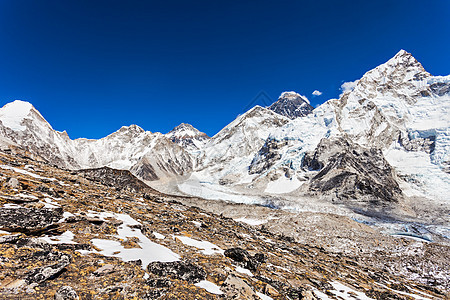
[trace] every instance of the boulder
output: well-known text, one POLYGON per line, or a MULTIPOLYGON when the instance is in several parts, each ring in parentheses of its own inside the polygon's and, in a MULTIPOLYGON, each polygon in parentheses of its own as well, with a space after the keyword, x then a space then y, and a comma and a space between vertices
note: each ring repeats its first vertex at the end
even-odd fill
POLYGON ((7 181, 6 186, 12 189, 16 189, 20 188, 20 183, 18 179, 14 177, 11 178, 7 181))
POLYGON ((260 264, 265 262, 266 259, 264 254, 260 253, 258 253, 253 256, 252 256, 245 250, 241 248, 229 248, 231 249, 227 249, 224 253, 225 256, 230 258, 234 261, 238 263, 240 265, 252 271, 256 271, 260 264))
POLYGON ((230 274, 226 279, 222 285, 221 289, 224 293, 227 299, 257 300, 261 299, 260 298, 249 284, 240 278, 234 275, 230 274))
POLYGON ((25 277, 25 280, 27 284, 37 283, 41 283, 58 275, 66 266, 70 264, 71 256, 66 254, 63 254, 59 252, 53 253, 55 257, 59 257, 57 263, 49 265, 42 267, 36 268, 28 272, 25 277))
POLYGON ((0 208, 0 229, 13 232, 24 232, 28 233, 33 232, 37 232, 43 230, 57 222, 63 217, 63 212, 62 208, 51 209, 47 208, 37 209, 39 208, 0 208))
POLYGON ((72 287, 68 286, 63 286, 59 288, 55 295, 55 300, 78 300, 79 298, 79 297, 76 292, 72 287))
POLYGON ((166 277, 168 276, 176 279, 188 281, 190 283, 197 283, 206 278, 206 273, 203 268, 192 263, 188 261, 176 261, 174 262, 153 262, 149 264, 147 268, 149 272, 161 277, 166 277))

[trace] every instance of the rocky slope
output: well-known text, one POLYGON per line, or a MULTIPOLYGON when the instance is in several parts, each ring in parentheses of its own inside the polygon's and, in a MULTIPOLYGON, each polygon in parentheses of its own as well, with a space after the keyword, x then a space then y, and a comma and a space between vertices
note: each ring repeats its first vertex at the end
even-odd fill
POLYGON ((436 299, 448 297, 449 282, 448 247, 429 242, 386 236, 367 226, 345 217, 329 214, 293 213, 261 207, 227 204, 195 198, 175 197, 154 193, 128 172, 103 169, 72 172, 29 158, 25 154, 0 151, 0 216, 0 269, 0 298, 6 299, 248 299, 436 299), (261 225, 249 225, 250 217, 266 221, 261 225))

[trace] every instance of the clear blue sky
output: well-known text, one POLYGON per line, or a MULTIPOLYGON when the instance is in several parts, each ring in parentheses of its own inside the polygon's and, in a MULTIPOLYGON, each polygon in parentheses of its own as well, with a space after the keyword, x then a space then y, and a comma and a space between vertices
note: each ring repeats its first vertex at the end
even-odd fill
POLYGON ((0 105, 18 99, 30 101, 57 130, 67 130, 71 138, 83 137, 100 138, 125 125, 136 124, 147 130, 165 132, 182 122, 190 123, 211 136, 241 113, 261 90, 275 100, 282 91, 293 90, 307 96, 314 106, 339 95, 341 82, 357 80, 368 70, 386 61, 402 48, 412 53, 434 75, 450 74, 450 0, 344 1, 170 1, 20 0, 0 0, 0 105), (310 94, 316 89, 322 92, 322 96, 314 97, 310 94))

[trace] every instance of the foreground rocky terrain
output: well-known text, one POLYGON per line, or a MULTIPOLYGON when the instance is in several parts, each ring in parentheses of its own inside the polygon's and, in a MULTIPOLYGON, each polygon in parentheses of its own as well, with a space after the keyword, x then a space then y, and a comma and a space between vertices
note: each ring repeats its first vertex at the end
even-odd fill
POLYGON ((129 172, 105 168, 71 171, 59 168, 42 161, 30 158, 30 153, 11 148, 0 152, 0 298, 5 299, 437 299, 448 298, 450 286, 449 245, 385 235, 373 228, 343 216, 321 213, 293 213, 260 206, 241 205, 190 197, 179 197, 164 195, 146 186, 129 172))

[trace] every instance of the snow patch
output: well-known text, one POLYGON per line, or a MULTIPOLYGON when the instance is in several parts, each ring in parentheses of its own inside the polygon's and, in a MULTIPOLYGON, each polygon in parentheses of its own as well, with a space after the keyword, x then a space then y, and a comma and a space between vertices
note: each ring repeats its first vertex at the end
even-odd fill
POLYGON ((165 236, 157 232, 153 231, 152 234, 156 237, 154 238, 161 239, 165 239, 165 236))
POLYGON ((212 255, 217 253, 222 254, 224 253, 224 250, 223 250, 216 245, 210 242, 206 241, 201 241, 193 239, 189 237, 183 236, 177 236, 173 235, 173 238, 176 239, 180 240, 183 244, 197 248, 202 250, 201 252, 206 255, 212 255))
POLYGON ((245 274, 251 277, 255 276, 251 273, 251 271, 245 268, 239 267, 241 266, 236 266, 235 270, 240 273, 245 274))
POLYGON ((301 186, 303 184, 295 177, 290 179, 284 176, 281 176, 280 178, 274 181, 270 181, 267 185, 265 192, 267 193, 280 194, 289 193, 295 190, 301 186))
POLYGON ((139 225, 141 224, 126 214, 121 214, 106 212, 97 213, 91 212, 86 215, 94 217, 98 217, 103 220, 108 217, 117 219, 123 222, 117 229, 117 233, 116 237, 121 240, 127 240, 127 238, 135 237, 139 239, 137 243, 141 248, 125 248, 119 241, 102 239, 92 239, 91 241, 93 245, 101 250, 92 252, 108 256, 116 257, 120 258, 124 261, 142 260, 142 266, 144 270, 149 263, 158 261, 161 262, 170 262, 179 260, 180 256, 169 249, 148 239, 139 229, 129 227, 135 225, 139 225))
POLYGON ((356 299, 363 300, 375 300, 372 298, 370 298, 366 296, 363 292, 360 292, 349 287, 339 282, 335 281, 329 283, 333 286, 335 290, 331 290, 330 292, 343 299, 347 299, 352 300, 356 299))
POLYGON ((243 217, 241 218, 235 219, 235 221, 241 222, 245 223, 249 225, 256 226, 266 223, 267 223, 268 220, 264 220, 248 218, 243 217))
POLYGON ((265 300, 272 300, 274 299, 262 293, 258 292, 256 292, 257 295, 260 299, 265 300))
POLYGON ((215 284, 211 282, 206 280, 203 280, 199 282, 194 285, 198 287, 204 289, 210 293, 218 295, 222 295, 223 293, 220 289, 220 287, 215 284))
POLYGON ((45 241, 50 244, 77 244, 77 243, 73 241, 73 239, 75 235, 70 231, 65 231, 64 233, 58 236, 45 236, 40 238, 40 239, 45 241))

